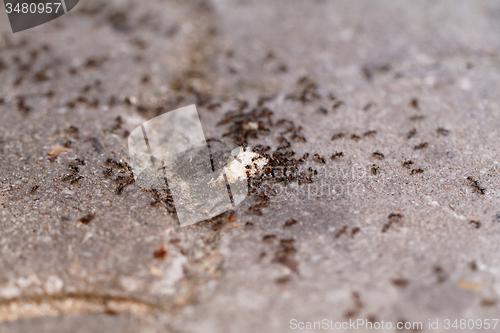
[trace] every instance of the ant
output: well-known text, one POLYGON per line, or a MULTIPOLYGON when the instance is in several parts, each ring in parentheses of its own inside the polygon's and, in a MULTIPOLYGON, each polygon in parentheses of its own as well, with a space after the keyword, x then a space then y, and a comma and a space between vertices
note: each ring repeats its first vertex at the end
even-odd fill
POLYGON ((370 102, 366 104, 363 108, 364 111, 368 111, 374 104, 373 102, 370 102))
POLYGON ((419 103, 417 98, 413 98, 410 102, 410 104, 413 108, 418 109, 419 109, 419 103))
POLYGON ((477 229, 479 229, 481 225, 481 223, 479 221, 475 220, 471 220, 470 223, 472 225, 477 229))
POLYGON ((297 223, 297 220, 293 219, 290 219, 286 221, 284 225, 284 227, 289 227, 297 223))
POLYGON ((448 130, 444 128, 440 127, 441 128, 438 128, 436 132, 441 135, 446 136, 449 134, 449 130, 448 130))
POLYGON ((402 218, 402 215, 398 213, 392 213, 387 217, 391 220, 395 220, 400 221, 398 220, 402 218))
POLYGON ((337 102, 333 104, 332 109, 334 109, 334 110, 338 108, 344 104, 344 102, 342 101, 337 101, 337 102))
POLYGON ((264 235, 262 240, 265 242, 269 242, 277 238, 276 237, 276 236, 272 234, 268 234, 270 235, 264 235))
POLYGON ((406 160, 403 162, 403 166, 409 169, 410 169, 410 165, 414 164, 415 163, 411 160, 406 160))
POLYGON ((79 222, 85 225, 89 224, 94 218, 95 216, 95 214, 88 214, 83 217, 79 219, 79 222))
POLYGON ((355 134, 352 134, 351 137, 351 139, 356 140, 362 139, 361 138, 361 137, 355 134))
POLYGON ((324 158, 325 157, 320 156, 322 155, 316 154, 314 155, 318 161, 319 162, 325 164, 326 162, 324 158))
POLYGON ((385 233, 391 226, 393 222, 398 223, 402 217, 402 215, 398 213, 391 213, 388 217, 389 221, 383 226, 382 231, 383 232, 385 233))
POLYGON ((422 120, 426 117, 422 115, 415 115, 413 117, 412 115, 409 119, 412 121, 415 121, 422 120))
POLYGON ((417 169, 413 169, 411 170, 411 174, 423 173, 424 171, 423 169, 419 168, 417 169))
POLYGON ((331 158, 334 159, 338 157, 344 157, 344 153, 342 152, 338 152, 336 151, 332 156, 331 158))
POLYGON ((352 237, 356 234, 361 230, 359 227, 354 227, 351 232, 351 237, 352 237))
POLYGON ((370 130, 368 131, 364 133, 363 132, 363 136, 369 136, 377 134, 377 131, 373 130, 370 130))
POLYGON ((75 171, 75 173, 79 172, 79 167, 70 164, 69 167, 71 169, 74 171, 75 171))
POLYGON ((417 130, 415 128, 411 130, 410 130, 407 137, 409 139, 416 135, 417 134, 417 130))
POLYGON ((261 216, 263 214, 259 206, 258 208, 258 205, 255 205, 257 206, 249 207, 248 212, 249 210, 250 214, 252 214, 261 216))
POLYGON ((340 236, 346 232, 347 228, 347 226, 344 226, 335 234, 335 238, 339 238, 340 236))
POLYGON ((320 112, 326 115, 327 113, 328 115, 328 111, 327 109, 323 107, 319 107, 318 110, 318 112, 320 112))
POLYGON ((37 193, 35 192, 40 188, 42 187, 40 185, 36 185, 32 187, 30 193, 31 194, 37 193))
POLYGON ((415 146, 414 149, 417 150, 425 148, 428 146, 428 142, 424 142, 420 143, 421 144, 415 146))
POLYGON ((72 182, 69 183, 74 184, 78 184, 79 181, 85 177, 81 176, 78 176, 78 177, 70 181, 72 182))
POLYGON ((484 195, 486 191, 486 189, 485 188, 480 186, 479 181, 478 181, 473 178, 469 176, 469 177, 466 178, 473 183, 470 185, 476 188, 475 189, 481 194, 484 195))
POLYGON ((375 164, 373 164, 371 170, 374 176, 375 175, 376 175, 380 173, 380 168, 375 164))
POLYGON ((116 190, 116 194, 120 195, 122 194, 124 189, 124 185, 121 183, 119 184, 118 185, 116 190))
POLYGON ((344 133, 336 133, 332 136, 331 140, 334 140, 339 139, 343 137, 344 137, 344 133))
POLYGON ((378 151, 375 151, 373 154, 373 156, 379 159, 383 159, 385 158, 384 154, 378 151))

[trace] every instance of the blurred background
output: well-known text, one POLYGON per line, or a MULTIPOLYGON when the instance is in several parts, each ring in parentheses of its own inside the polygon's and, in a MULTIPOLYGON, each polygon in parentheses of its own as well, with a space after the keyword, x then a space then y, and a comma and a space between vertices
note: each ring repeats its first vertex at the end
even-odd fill
POLYGON ((500 287, 499 233, 500 229, 499 157, 500 93, 500 3, 496 1, 259 1, 241 0, 173 1, 82 0, 74 10, 52 22, 13 35, 2 5, 0 12, 0 287, 0 332, 289 332, 293 318, 298 322, 363 320, 374 322, 422 322, 427 332, 429 320, 439 320, 441 330, 445 319, 494 319, 498 314, 500 287), (134 128, 157 115, 195 103, 207 138, 246 145, 274 158, 272 167, 289 173, 262 176, 251 184, 254 192, 235 210, 181 229, 169 191, 147 191, 137 187, 128 166, 127 137, 134 128))

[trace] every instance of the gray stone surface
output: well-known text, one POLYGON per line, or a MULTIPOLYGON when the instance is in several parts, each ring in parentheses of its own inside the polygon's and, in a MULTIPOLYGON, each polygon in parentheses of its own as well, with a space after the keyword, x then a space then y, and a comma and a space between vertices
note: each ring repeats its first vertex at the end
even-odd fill
MULTIPOLYGON (((82 1, 72 12, 49 24, 20 34, 3 33, 0 44, 0 157, 0 332, 94 332, 98 331, 183 332, 288 332, 292 318, 302 321, 365 319, 388 322, 494 318, 499 314, 500 281, 499 238, 500 232, 499 154, 500 96, 500 4, 496 1, 236 1, 189 2, 173 1, 82 1), (312 167, 319 171, 311 184, 263 182, 280 193, 270 198, 261 215, 249 214, 255 198, 212 220, 181 228, 167 201, 155 202, 155 194, 130 184, 118 194, 117 186, 126 183, 130 173, 112 161, 128 161, 126 133, 160 113, 197 102, 206 138, 224 139, 229 125, 216 126, 228 112, 247 100, 250 111, 264 95, 270 99, 262 105, 273 111, 273 123, 285 117, 301 127, 307 142, 295 141, 291 145, 296 154, 311 153, 305 168, 312 167), (304 103, 287 97, 304 89, 304 82, 314 82, 318 98, 304 103), (319 163, 313 154, 325 155, 326 164, 319 163), (342 151, 345 157, 330 159, 333 152, 342 151), (343 132, 344 137, 331 141, 333 134, 343 132), (384 154, 382 161, 373 155, 375 150, 384 154), (283 227, 291 217, 298 223, 283 227), (85 165, 77 165, 76 158, 85 160, 85 165), (476 188, 467 176, 479 181, 476 188), (404 168, 405 159, 415 162, 404 168)), ((273 126, 271 133, 249 140, 249 145, 269 145, 275 150, 284 127, 273 126)))

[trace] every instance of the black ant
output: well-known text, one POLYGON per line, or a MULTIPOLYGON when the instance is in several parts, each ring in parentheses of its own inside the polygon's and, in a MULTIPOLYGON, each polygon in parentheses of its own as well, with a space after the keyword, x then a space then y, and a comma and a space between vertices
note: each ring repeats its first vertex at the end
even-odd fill
POLYGON ((375 164, 373 164, 371 170, 374 175, 376 175, 380 173, 380 168, 375 164))
POLYGON ((351 137, 351 139, 356 140, 362 139, 361 138, 361 137, 355 134, 352 134, 351 137))
POLYGON ((379 159, 383 159, 385 158, 384 154, 378 151, 375 151, 373 154, 373 156, 379 159))

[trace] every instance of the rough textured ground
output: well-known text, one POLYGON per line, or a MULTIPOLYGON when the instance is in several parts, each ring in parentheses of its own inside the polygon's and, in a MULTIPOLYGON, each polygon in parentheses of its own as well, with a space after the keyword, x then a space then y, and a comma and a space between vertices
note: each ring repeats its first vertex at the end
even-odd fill
POLYGON ((363 319, 393 321, 498 318, 500 302, 500 206, 500 143, 500 4, 496 1, 221 1, 194 2, 158 1, 83 1, 74 11, 48 25, 19 34, 1 33, 0 51, 0 332, 287 332, 292 318, 302 321, 363 319), (270 198, 263 205, 254 194, 234 211, 181 229, 166 194, 142 190, 132 183, 126 163, 128 131, 161 113, 196 102, 207 138, 239 141, 234 121, 218 125, 228 111, 248 113, 266 108, 273 113, 269 118, 255 113, 241 118, 269 125, 248 138, 248 146, 269 145, 274 152, 284 131, 293 126, 286 136, 297 156, 311 154, 300 170, 317 169, 311 183, 285 182, 269 179, 256 187, 270 198), (330 158, 336 152, 343 152, 344 157, 330 158))

